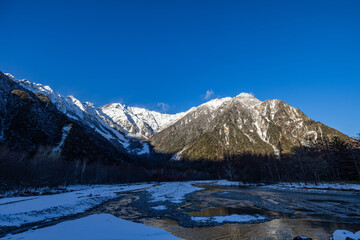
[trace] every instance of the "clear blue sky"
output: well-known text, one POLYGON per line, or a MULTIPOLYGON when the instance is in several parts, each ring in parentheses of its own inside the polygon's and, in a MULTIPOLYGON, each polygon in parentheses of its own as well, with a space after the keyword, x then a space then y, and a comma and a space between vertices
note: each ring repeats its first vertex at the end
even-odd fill
POLYGON ((113 102, 147 107, 154 110, 160 110, 159 102, 168 104, 167 112, 172 113, 186 110, 203 102, 207 89, 214 92, 213 97, 234 96, 242 92, 251 92, 261 100, 279 98, 302 110, 310 117, 354 137, 360 128, 360 1, 339 0, 335 1, 328 0, 240 1, 193 1, 135 1, 42 1, 0 0, 0 70, 31 81, 46 84, 66 95, 73 95, 82 101, 92 101, 98 106, 113 102))

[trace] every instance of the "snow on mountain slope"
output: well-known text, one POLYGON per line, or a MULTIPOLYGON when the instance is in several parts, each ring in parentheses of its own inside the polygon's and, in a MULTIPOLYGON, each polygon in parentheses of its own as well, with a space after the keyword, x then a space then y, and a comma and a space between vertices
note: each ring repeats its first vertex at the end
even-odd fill
POLYGON ((218 99, 218 98, 211 100, 197 107, 193 108, 192 107, 192 111, 194 111, 199 108, 202 107, 206 107, 210 110, 215 110, 219 107, 224 103, 229 101, 233 98, 229 97, 225 97, 225 98, 218 99))
MULTIPOLYGON (((304 145, 310 141, 328 136, 343 135, 333 129, 312 120, 299 110, 280 100, 272 100, 260 101, 251 94, 247 93, 242 93, 232 98, 228 97, 209 101, 187 111, 175 114, 164 114, 137 107, 131 107, 118 103, 109 104, 96 109, 93 104, 88 102, 82 103, 72 96, 66 97, 48 87, 25 80, 16 80, 12 75, 7 75, 34 93, 40 93, 48 97, 57 108, 71 118, 79 121, 87 125, 107 139, 120 145, 131 153, 142 155, 152 153, 152 148, 148 142, 138 140, 151 139, 151 143, 158 152, 174 154, 173 159, 179 159, 183 155, 196 157, 213 158, 221 158, 222 151, 232 151, 237 152, 248 151, 260 154, 274 154, 280 156, 281 150, 286 152, 300 143, 304 145), (204 156, 199 153, 210 153, 204 156), (217 152, 212 155, 211 151, 217 152)), ((66 139, 66 130, 62 136, 66 139)))
POLYGON ((127 137, 127 131, 115 123, 100 111, 95 108, 93 104, 88 102, 82 103, 79 100, 72 96, 66 97, 50 88, 49 86, 45 86, 41 84, 31 82, 25 79, 20 80, 9 74, 5 74, 14 81, 18 82, 21 86, 35 93, 41 93, 50 99, 50 100, 58 109, 69 117, 82 123, 88 126, 105 138, 113 143, 121 146, 130 152, 135 153, 139 152, 141 154, 148 153, 148 151, 143 151, 149 148, 147 143, 141 143, 139 149, 128 149, 130 144, 134 139, 127 137))
POLYGON ((67 124, 69 125, 65 125, 62 130, 62 137, 60 142, 54 149, 53 147, 53 152, 61 152, 62 148, 67 137, 72 127, 72 124, 67 124))
POLYGON ((234 101, 237 101, 243 105, 249 108, 252 108, 261 104, 263 102, 253 96, 252 94, 246 93, 242 93, 233 98, 234 101))
POLYGON ((118 103, 112 103, 99 108, 99 111, 106 115, 116 123, 122 127, 129 132, 129 135, 141 138, 148 138, 160 131, 171 125, 184 116, 188 112, 183 112, 175 114, 163 114, 155 111, 151 111, 144 108, 126 106, 122 104, 118 103))
POLYGON ((193 109, 186 115, 175 123, 157 134, 151 138, 151 143, 155 147, 155 151, 168 154, 173 154, 172 159, 177 160, 183 158, 194 160, 201 159, 223 159, 225 151, 229 154, 237 154, 243 152, 249 152, 257 154, 273 154, 279 157, 282 153, 286 153, 290 152, 292 148, 296 146, 309 144, 314 140, 325 137, 331 139, 334 135, 346 139, 345 135, 321 123, 313 121, 298 109, 280 100, 271 100, 261 101, 257 99, 252 95, 247 93, 242 93, 232 98, 214 99, 193 109))
MULTIPOLYGON (((214 112, 223 104, 232 100, 233 98, 228 97, 220 99, 214 99, 203 104, 197 107, 194 107, 187 111, 175 114, 165 114, 137 107, 131 107, 118 103, 109 104, 99 108, 95 108, 93 104, 88 102, 81 103, 79 100, 72 96, 66 97, 47 86, 41 84, 33 83, 25 79, 19 80, 15 79, 11 74, 5 74, 20 84, 27 89, 35 93, 40 93, 48 97, 52 103, 54 103, 59 110, 71 118, 85 123, 108 140, 114 140, 120 143, 123 147, 127 148, 130 144, 127 136, 147 139, 166 128, 170 126, 189 113, 193 112, 197 115, 199 108, 206 112, 214 112)), ((243 93, 236 97, 245 103, 250 104, 257 104, 257 102, 252 100, 252 95, 243 93)), ((142 153, 147 152, 148 145, 144 143, 142 147, 139 151, 142 153)))
POLYGON ((214 111, 220 106, 224 103, 229 101, 233 98, 228 97, 220 99, 217 98, 207 102, 197 107, 194 107, 185 112, 174 114, 165 114, 154 111, 151 111, 144 108, 135 107, 131 107, 118 103, 109 104, 99 108, 99 109, 103 114, 108 116, 111 120, 124 128, 129 134, 131 136, 148 139, 157 133, 165 129, 175 123, 189 113, 196 112, 196 110, 201 109, 208 112, 210 111, 214 111))

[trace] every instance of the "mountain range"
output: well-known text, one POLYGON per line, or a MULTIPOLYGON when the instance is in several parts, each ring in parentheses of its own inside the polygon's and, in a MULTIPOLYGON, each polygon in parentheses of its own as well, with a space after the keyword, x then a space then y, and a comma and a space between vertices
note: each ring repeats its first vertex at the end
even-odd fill
POLYGON ((270 100, 262 101, 247 93, 242 93, 232 98, 215 99, 181 113, 173 114, 166 114, 137 107, 132 107, 117 103, 113 103, 97 108, 92 103, 86 102, 82 103, 73 96, 66 97, 46 86, 25 80, 18 80, 10 74, 0 73, 0 111, 1 123, 0 142, 18 150, 35 151, 40 147, 47 146, 69 158, 79 156, 92 158, 101 156, 105 159, 117 159, 148 158, 157 154, 164 154, 172 160, 186 159, 191 160, 221 160, 227 155, 234 155, 246 152, 256 154, 281 156, 283 154, 291 152, 294 147, 308 144, 319 139, 329 139, 335 136, 347 141, 351 138, 334 129, 309 118, 300 110, 280 100, 270 100))

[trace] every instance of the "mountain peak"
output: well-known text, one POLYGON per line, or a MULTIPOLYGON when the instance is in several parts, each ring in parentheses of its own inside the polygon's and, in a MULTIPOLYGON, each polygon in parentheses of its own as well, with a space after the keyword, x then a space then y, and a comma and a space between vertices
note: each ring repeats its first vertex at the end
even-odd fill
POLYGON ((225 102, 229 101, 233 98, 229 97, 225 97, 225 98, 218 99, 220 98, 213 99, 199 106, 206 106, 212 109, 216 109, 225 102))
POLYGON ((253 94, 244 92, 241 93, 235 97, 239 98, 255 98, 253 94))
POLYGON ((235 97, 234 100, 238 100, 240 102, 244 105, 248 107, 253 107, 262 103, 263 102, 259 100, 252 95, 253 94, 243 92, 235 97))
POLYGON ((12 74, 8 73, 4 73, 4 75, 5 75, 11 79, 12 80, 16 79, 15 78, 12 74))
POLYGON ((120 103, 112 103, 99 108, 102 112, 115 122, 129 132, 130 136, 138 137, 143 138, 148 138, 170 125, 174 123, 186 114, 186 112, 179 113, 175 114, 163 114, 155 111, 151 111, 147 109, 139 107, 132 107, 120 104, 120 103))

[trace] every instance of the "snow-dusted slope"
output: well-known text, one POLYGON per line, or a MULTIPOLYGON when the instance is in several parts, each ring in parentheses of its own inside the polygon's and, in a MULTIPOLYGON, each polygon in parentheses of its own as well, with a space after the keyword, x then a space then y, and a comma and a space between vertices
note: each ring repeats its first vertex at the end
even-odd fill
POLYGON ((255 98, 250 94, 246 93, 242 93, 234 98, 228 97, 219 99, 217 98, 190 109, 188 111, 175 114, 165 114, 154 111, 151 111, 144 108, 135 107, 131 107, 118 103, 109 104, 99 108, 98 109, 102 114, 107 116, 114 122, 126 130, 129 134, 131 136, 148 139, 157 133, 174 124, 188 114, 192 114, 192 118, 196 118, 204 113, 210 114, 210 119, 216 115, 209 113, 215 113, 217 109, 225 103, 228 103, 232 101, 238 101, 246 107, 253 107, 262 103, 261 101, 255 98))
POLYGON ((186 158, 195 160, 198 159, 222 159, 225 152, 229 154, 238 154, 242 152, 249 152, 257 154, 274 154, 278 156, 282 153, 290 152, 294 146, 305 145, 319 138, 330 138, 337 136, 346 139, 345 135, 318 122, 313 121, 298 109, 280 100, 274 100, 260 101, 252 95, 247 93, 242 93, 237 96, 232 98, 215 99, 194 108, 174 124, 152 137, 151 142, 155 147, 156 151, 169 154, 174 154, 172 159, 186 158))
POLYGON ((25 79, 20 80, 7 73, 6 75, 14 81, 18 82, 21 86, 35 93, 41 93, 50 99, 50 100, 58 109, 69 117, 86 125, 94 130, 108 140, 113 142, 114 144, 118 144, 129 151, 131 153, 135 153, 144 154, 149 152, 147 143, 142 143, 136 148, 129 149, 130 143, 135 140, 127 136, 127 131, 117 124, 112 121, 109 117, 103 114, 101 110, 96 109, 92 103, 87 102, 81 103, 79 100, 72 96, 66 97, 50 88, 49 86, 45 86, 41 84, 31 82, 25 79))
POLYGON ((209 108, 207 109, 213 111, 215 110, 221 106, 223 104, 231 100, 233 98, 229 97, 225 97, 225 98, 218 99, 218 98, 211 100, 197 107, 192 109, 192 111, 194 111, 200 108, 209 108))
POLYGON ((214 111, 225 102, 229 101, 233 98, 228 97, 220 99, 214 99, 203 104, 197 107, 194 107, 185 112, 174 114, 165 114, 154 111, 151 111, 144 108, 135 107, 131 107, 118 103, 109 104, 99 108, 99 111, 108 116, 112 121, 116 123, 122 127, 132 136, 148 139, 157 133, 170 126, 175 123, 186 115, 199 109, 203 109, 205 111, 214 111))

